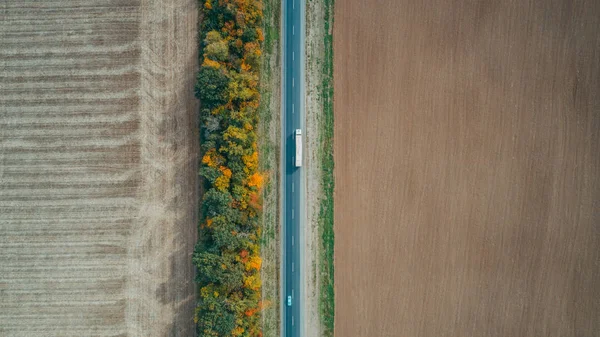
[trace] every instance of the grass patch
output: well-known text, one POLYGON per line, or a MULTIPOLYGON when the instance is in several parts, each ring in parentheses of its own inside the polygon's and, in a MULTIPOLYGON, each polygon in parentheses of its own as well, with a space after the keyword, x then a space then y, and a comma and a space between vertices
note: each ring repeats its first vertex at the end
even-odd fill
POLYGON ((276 133, 278 125, 273 125, 274 117, 278 116, 279 103, 278 88, 280 84, 279 73, 276 69, 279 67, 279 32, 280 2, 276 0, 263 0, 263 6, 264 19, 263 24, 264 40, 262 44, 263 56, 260 68, 261 83, 260 88, 261 101, 258 109, 259 119, 258 135, 259 157, 259 170, 266 175, 266 183, 263 189, 262 233, 260 239, 261 246, 263 291, 262 300, 265 304, 262 311, 262 328, 264 337, 280 337, 279 296, 279 289, 280 253, 278 241, 278 184, 279 180, 278 171, 278 161, 279 141, 278 137, 271 138, 276 133), (272 61, 276 64, 274 68, 272 61))
POLYGON ((333 37, 330 33, 333 22, 333 12, 334 0, 323 0, 325 21, 324 38, 324 50, 323 75, 321 87, 321 93, 323 104, 323 111, 324 117, 320 132, 320 142, 322 146, 320 157, 322 164, 322 179, 323 199, 321 203, 318 220, 321 231, 322 246, 320 259, 321 271, 320 307, 323 329, 323 335, 327 337, 333 337, 335 308, 334 279, 334 202, 333 198, 334 180, 333 135, 334 131, 333 98, 333 37))

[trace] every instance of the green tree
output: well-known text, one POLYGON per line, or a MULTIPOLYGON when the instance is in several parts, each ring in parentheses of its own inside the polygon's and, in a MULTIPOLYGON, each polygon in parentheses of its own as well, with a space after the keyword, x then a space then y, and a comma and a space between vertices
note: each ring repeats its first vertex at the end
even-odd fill
POLYGON ((230 205, 232 198, 228 191, 220 191, 214 188, 210 188, 204 195, 202 205, 204 214, 206 214, 210 219, 219 215, 226 215, 230 209, 230 205))
POLYGON ((206 166, 199 168, 199 173, 202 177, 206 178, 209 183, 213 184, 217 178, 222 175, 221 174, 220 172, 217 168, 213 167, 206 166))
POLYGON ((208 32, 204 41, 206 45, 204 51, 206 57, 212 60, 219 61, 227 61, 229 54, 229 48, 227 42, 224 40, 219 32, 215 30, 208 32))
POLYGON ((209 285, 202 288, 200 292, 200 301, 199 305, 200 309, 198 317, 198 323, 197 328, 198 336, 215 337, 230 336, 231 332, 235 327, 235 313, 231 310, 227 300, 226 294, 222 293, 222 290, 213 285, 209 285))
POLYGON ((195 93, 197 98, 200 99, 202 106, 206 109, 211 110, 217 106, 226 102, 227 102, 227 93, 226 89, 229 85, 229 77, 219 69, 208 66, 202 66, 197 76, 197 79, 195 87, 195 93))
POLYGON ((250 27, 246 27, 242 35, 242 40, 244 43, 249 42, 256 41, 258 38, 258 34, 256 28, 250 27))
POLYGON ((234 252, 238 250, 241 245, 240 239, 235 233, 239 231, 235 223, 227 220, 226 216, 219 216, 212 219, 213 221, 211 228, 212 239, 215 246, 219 248, 222 251, 227 251, 234 252))
POLYGON ((213 284, 223 287, 226 291, 228 293, 243 286, 244 272, 239 263, 235 260, 235 256, 226 254, 221 255, 205 251, 198 244, 192 258, 193 263, 197 266, 198 270, 197 280, 202 284, 208 285, 213 284))

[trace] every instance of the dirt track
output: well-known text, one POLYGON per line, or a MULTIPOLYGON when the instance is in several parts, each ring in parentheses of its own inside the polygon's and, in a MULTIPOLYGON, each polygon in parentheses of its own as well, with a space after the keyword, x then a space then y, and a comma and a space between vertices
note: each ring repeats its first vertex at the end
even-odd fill
POLYGON ((600 3, 596 1, 424 1, 369 0, 336 1, 335 33, 335 123, 336 337, 382 336, 600 336, 600 150, 600 3))
POLYGON ((0 336, 194 336, 192 318, 195 299, 191 256, 196 234, 196 188, 197 156, 196 103, 192 91, 197 62, 196 35, 196 1, 125 0, 29 1, 5 0, 0 5, 0 163, 0 336))

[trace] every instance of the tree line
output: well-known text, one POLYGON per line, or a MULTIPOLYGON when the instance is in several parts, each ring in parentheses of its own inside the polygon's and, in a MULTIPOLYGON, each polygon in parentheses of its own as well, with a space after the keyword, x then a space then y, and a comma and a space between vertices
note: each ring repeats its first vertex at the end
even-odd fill
POLYGON ((201 5, 200 49, 202 61, 196 80, 195 93, 200 102, 201 150, 203 154, 199 172, 204 179, 204 193, 201 205, 201 221, 199 227, 199 238, 193 256, 193 262, 198 270, 196 281, 199 285, 199 297, 194 318, 199 336, 262 336, 260 325, 261 298, 260 259, 260 242, 261 228, 258 217, 262 203, 260 193, 263 182, 263 176, 258 169, 257 134, 259 95, 259 71, 263 33, 260 27, 263 16, 261 0, 206 0, 201 5))

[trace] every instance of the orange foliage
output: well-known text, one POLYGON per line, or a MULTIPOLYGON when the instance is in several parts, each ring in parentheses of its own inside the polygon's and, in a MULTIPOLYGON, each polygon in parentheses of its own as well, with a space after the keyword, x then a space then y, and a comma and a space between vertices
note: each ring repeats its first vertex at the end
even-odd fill
POLYGON ((250 317, 257 313, 258 312, 258 308, 254 308, 246 310, 244 314, 246 315, 244 316, 250 317))
POLYGON ((249 71, 251 68, 251 66, 244 62, 242 62, 241 67, 242 71, 249 71))
POLYGON ((247 250, 243 249, 239 254, 241 258, 241 260, 244 264, 245 263, 248 261, 248 256, 249 252, 247 250))
POLYGON ((256 172, 251 176, 250 177, 248 181, 248 186, 252 187, 256 187, 257 189, 261 189, 263 185, 263 181, 264 179, 262 175, 260 173, 256 172))
POLYGON ((232 171, 228 168, 224 166, 220 166, 219 169, 222 173, 225 176, 229 179, 232 175, 232 171))
POLYGON ((211 149, 205 153, 202 159, 202 163, 205 164, 210 167, 216 167, 217 163, 217 158, 218 156, 216 152, 216 149, 211 149))
POLYGON ((255 210, 261 210, 262 208, 261 201, 260 203, 260 198, 258 194, 254 192, 253 192, 249 194, 249 198, 248 205, 255 210))
POLYGON ((234 37, 234 22, 229 21, 224 23, 224 27, 222 29, 224 36, 229 36, 234 37))

